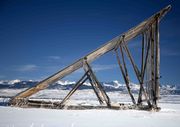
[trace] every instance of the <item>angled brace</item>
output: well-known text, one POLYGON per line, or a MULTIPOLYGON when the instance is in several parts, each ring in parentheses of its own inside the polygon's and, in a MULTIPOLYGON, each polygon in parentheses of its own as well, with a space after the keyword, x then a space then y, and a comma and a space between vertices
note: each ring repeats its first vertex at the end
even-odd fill
POLYGON ((119 37, 114 48, 114 50, 117 50, 118 49, 120 45, 124 40, 125 35, 123 35, 119 37))
POLYGON ((75 85, 64 99, 61 101, 60 106, 62 109, 65 105, 64 106, 65 103, 73 94, 82 84, 83 86, 83 83, 89 78, 86 76, 88 72, 86 72, 75 85))
MULTIPOLYGON (((130 88, 129 83, 128 73, 127 72, 125 63, 124 58, 123 59, 124 67, 126 72, 124 72, 123 66, 122 66, 119 55, 118 56, 118 51, 116 50, 114 50, 116 54, 116 56, 120 69, 125 82, 128 92, 132 100, 133 104, 136 104, 136 102, 132 93, 131 92, 130 88)), ((122 49, 121 52, 122 57, 124 56, 123 53, 122 49)))
POLYGON ((84 61, 84 69, 85 71, 89 71, 88 74, 89 79, 92 84, 92 85, 94 88, 95 93, 98 93, 96 94, 98 98, 102 98, 100 99, 103 103, 105 101, 108 107, 111 107, 111 104, 110 99, 106 93, 104 89, 101 85, 99 81, 97 79, 89 64, 87 62, 85 58, 84 61))
POLYGON ((151 104, 147 96, 147 94, 145 90, 141 80, 141 76, 140 72, 137 67, 136 64, 135 64, 130 52, 126 44, 125 46, 123 42, 122 44, 124 49, 127 55, 130 60, 130 61, 133 66, 133 68, 135 72, 137 78, 140 84, 140 90, 142 90, 142 92, 143 92, 148 105, 151 107, 151 104))

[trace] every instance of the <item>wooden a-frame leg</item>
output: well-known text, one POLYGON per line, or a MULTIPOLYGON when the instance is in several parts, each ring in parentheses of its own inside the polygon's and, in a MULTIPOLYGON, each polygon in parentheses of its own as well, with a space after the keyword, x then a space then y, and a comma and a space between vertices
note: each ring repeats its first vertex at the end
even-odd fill
POLYGON ((128 45, 125 45, 123 46, 127 54, 128 58, 129 58, 132 65, 133 65, 133 70, 134 68, 135 73, 140 84, 140 86, 144 95, 148 105, 151 107, 151 104, 147 96, 147 94, 145 90, 142 82, 141 81, 141 77, 140 72, 135 64, 130 52, 127 46, 128 45))
POLYGON ((135 103, 136 105, 136 102, 131 92, 129 85, 129 81, 126 76, 121 63, 119 55, 118 56, 118 52, 119 51, 115 50, 117 60, 122 74, 127 88, 129 94, 134 105, 135 103))
POLYGON ((89 78, 85 76, 87 75, 85 74, 89 73, 87 71, 75 85, 64 99, 61 101, 60 106, 63 107, 64 107, 65 102, 69 99, 76 90, 89 78))
POLYGON ((99 90, 98 95, 101 99, 102 98, 103 101, 105 101, 108 107, 111 107, 111 104, 110 99, 101 85, 97 79, 89 64, 88 65, 87 61, 84 61, 85 66, 85 70, 88 70, 90 72, 88 73, 90 78, 93 82, 91 82, 95 84, 92 84, 95 88, 98 92, 99 90))

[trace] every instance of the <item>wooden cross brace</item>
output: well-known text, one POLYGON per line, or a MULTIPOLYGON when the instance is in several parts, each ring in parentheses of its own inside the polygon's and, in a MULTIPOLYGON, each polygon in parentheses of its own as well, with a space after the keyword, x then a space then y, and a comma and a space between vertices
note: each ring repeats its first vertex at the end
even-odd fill
POLYGON ((73 94, 85 81, 89 80, 90 83, 97 97, 100 104, 102 104, 106 103, 108 107, 111 107, 111 103, 109 98, 105 91, 98 80, 97 79, 89 64, 87 63, 86 58, 85 58, 83 62, 83 67, 85 71, 85 73, 80 79, 74 86, 68 94, 62 101, 60 104, 60 108, 61 107, 63 108, 65 105, 65 103, 73 94))

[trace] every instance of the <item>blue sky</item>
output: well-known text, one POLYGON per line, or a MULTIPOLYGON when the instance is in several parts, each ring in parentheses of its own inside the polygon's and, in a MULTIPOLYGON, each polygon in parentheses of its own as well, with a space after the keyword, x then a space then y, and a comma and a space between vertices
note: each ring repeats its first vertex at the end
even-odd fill
MULTIPOLYGON (((178 67, 180 64, 180 40, 178 31, 180 27, 180 2, 171 0, 163 0, 159 1, 153 0, 136 0, 138 1, 130 0, 96 0, 84 1, 76 0, 72 1, 68 0, 1 0, 0 3, 0 80, 5 80, 16 79, 27 80, 31 79, 36 80, 40 80, 54 73, 95 49, 101 45, 134 26, 169 4, 172 4, 172 9, 160 23, 161 62, 161 77, 162 75, 161 83, 174 84, 180 84, 180 68, 178 67)), ((102 81, 122 80, 115 56, 112 52, 92 63, 94 70, 97 75, 99 80, 102 81)), ((129 45, 133 54, 134 54, 135 60, 139 55, 139 43, 136 39, 131 41, 129 45)), ((82 69, 78 71, 64 79, 77 80, 83 73, 82 69)), ((130 65, 128 64, 132 81, 136 81, 130 65)))

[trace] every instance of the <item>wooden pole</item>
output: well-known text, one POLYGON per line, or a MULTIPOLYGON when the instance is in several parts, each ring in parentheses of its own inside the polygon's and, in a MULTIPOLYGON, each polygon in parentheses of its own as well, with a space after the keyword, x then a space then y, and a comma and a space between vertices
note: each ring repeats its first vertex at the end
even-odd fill
POLYGON ((103 98, 106 103, 108 107, 111 107, 111 104, 109 103, 111 103, 110 100, 110 99, 101 85, 97 79, 97 78, 92 70, 90 66, 87 62, 88 61, 85 61, 90 74, 91 80, 92 78, 95 82, 96 87, 100 92, 102 94, 103 98))
MULTIPOLYGON (((136 102, 133 95, 132 95, 129 84, 129 80, 128 80, 126 75, 128 74, 125 75, 125 73, 122 66, 119 55, 118 54, 117 50, 115 50, 116 56, 120 69, 125 82, 127 89, 133 103, 134 104, 136 104, 136 102)), ((121 53, 123 52, 122 50, 121 53)), ((125 64, 125 63, 124 62, 124 64, 125 64)))
MULTIPOLYGON (((145 34, 146 36, 145 43, 146 41, 146 47, 147 45, 146 51, 144 63, 141 69, 141 80, 143 84, 144 82, 144 77, 147 64, 149 54, 150 44, 150 39, 149 39, 147 34, 145 34)), ((139 95, 138 99, 138 103, 139 105, 142 101, 142 88, 140 87, 139 95)))
POLYGON ((124 48, 127 54, 128 58, 129 58, 132 65, 133 65, 133 70, 134 68, 135 73, 140 84, 140 86, 142 90, 142 92, 143 92, 148 105, 151 106, 151 104, 147 96, 147 94, 141 81, 141 79, 137 66, 135 64, 130 52, 127 46, 128 45, 124 45, 124 48))
POLYGON ((100 104, 101 104, 105 103, 103 101, 103 99, 101 95, 99 95, 99 91, 98 91, 97 87, 96 87, 94 82, 93 79, 92 80, 90 74, 88 74, 88 78, 93 89, 97 97, 100 104))
POLYGON ((158 18, 156 18, 155 31, 155 35, 156 49, 155 64, 156 64, 155 67, 155 87, 156 95, 155 104, 157 107, 157 102, 156 102, 159 97, 160 92, 159 91, 159 84, 160 70, 160 49, 159 34, 159 22, 158 18))
MULTIPOLYGON (((154 47, 154 27, 152 24, 151 29, 150 37, 151 39, 151 89, 152 87, 151 92, 152 99, 155 100, 156 97, 155 92, 155 63, 154 52, 155 54, 154 47)), ((155 105, 153 100, 153 106, 155 105)))
POLYGON ((87 71, 75 85, 68 94, 61 102, 60 105, 63 106, 64 106, 64 104, 72 95, 84 82, 88 79, 86 76, 87 72, 88 73, 87 71), (85 79, 85 77, 86 77, 86 78, 85 79))
POLYGON ((99 90, 96 83, 92 77, 91 74, 90 70, 87 64, 87 60, 88 59, 84 58, 83 63, 83 67, 85 72, 89 72, 87 74, 87 76, 94 91, 97 97, 100 104, 103 104, 104 102, 103 103, 104 99, 99 90))
MULTIPOLYGON (((141 80, 143 84, 143 80, 142 76, 144 69, 143 71, 144 67, 144 41, 145 37, 144 36, 144 31, 142 34, 142 45, 141 58, 141 80)), ((142 88, 140 87, 138 99, 138 103, 139 105, 142 101, 142 88)))

